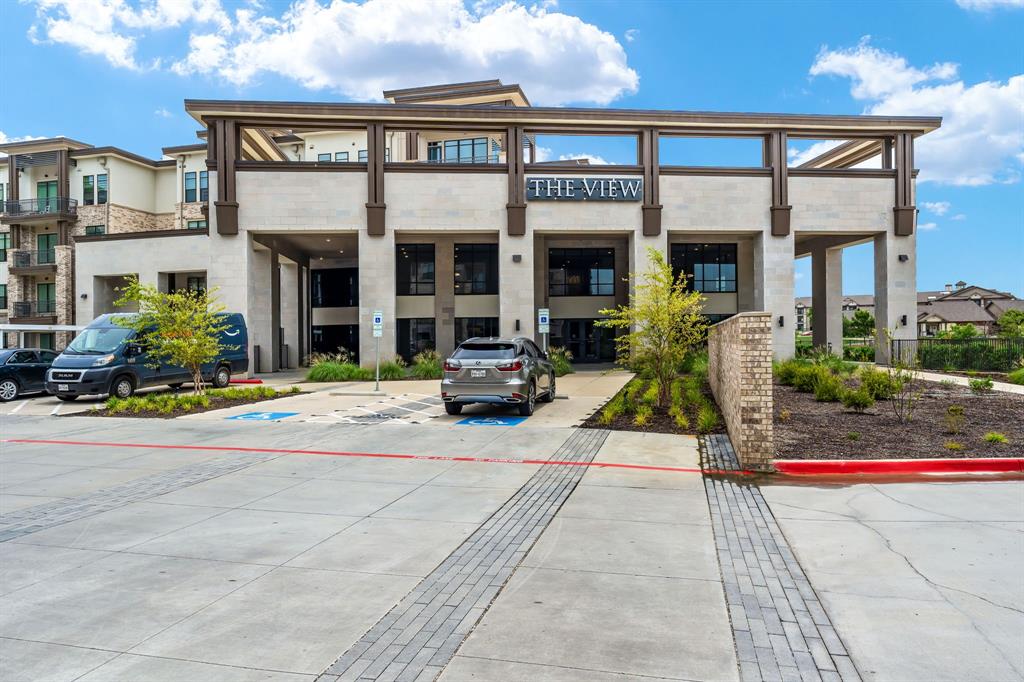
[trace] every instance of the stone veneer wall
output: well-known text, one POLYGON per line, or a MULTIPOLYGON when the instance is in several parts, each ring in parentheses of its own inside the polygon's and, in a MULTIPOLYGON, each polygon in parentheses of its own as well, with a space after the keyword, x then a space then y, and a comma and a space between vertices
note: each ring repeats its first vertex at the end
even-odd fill
POLYGON ((710 327, 708 338, 709 360, 708 379, 713 393, 721 409, 732 444, 743 467, 755 470, 771 470, 774 452, 773 435, 772 363, 773 353, 771 315, 766 312, 748 312, 738 314, 710 327))
MULTIPOLYGON (((73 247, 69 245, 55 246, 56 273, 55 277, 56 321, 57 325, 65 325, 74 324, 74 309, 75 305, 74 286, 74 272, 73 247)), ((73 334, 69 332, 55 332, 55 348, 62 350, 71 341, 73 334)))
POLYGON ((172 213, 155 214, 115 204, 79 206, 77 210, 77 218, 72 231, 73 236, 84 235, 87 226, 104 225, 106 234, 114 234, 171 229, 184 226, 175 224, 176 214, 172 213))

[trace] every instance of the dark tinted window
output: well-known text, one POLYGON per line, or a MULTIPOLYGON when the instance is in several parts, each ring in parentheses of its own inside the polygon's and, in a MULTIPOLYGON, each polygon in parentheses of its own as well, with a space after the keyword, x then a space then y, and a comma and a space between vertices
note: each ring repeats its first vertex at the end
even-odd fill
POLYGON ((467 318, 455 318, 455 342, 458 344, 468 339, 476 337, 493 337, 498 336, 499 320, 497 317, 471 317, 467 318))
POLYGON ((435 318, 410 318, 397 320, 397 351, 400 356, 407 361, 411 361, 414 356, 422 351, 435 348, 435 318))
POLYGON ((434 244, 401 244, 396 246, 396 295, 433 295, 435 291, 434 266, 434 244))
POLYGON ((549 296, 614 296, 614 248, 582 248, 580 249, 549 249, 549 296))
POLYGON ((56 359, 58 355, 56 352, 52 351, 43 350, 38 352, 41 362, 52 363, 56 359))
POLYGON ((454 290, 456 294, 498 294, 498 244, 456 244, 454 255, 454 290))
POLYGON ((708 293, 735 293, 737 289, 737 244, 673 244, 671 250, 671 263, 676 277, 683 273, 687 276, 687 289, 708 293))
POLYGON ((463 344, 456 350, 452 357, 455 359, 511 359, 517 356, 514 344, 502 343, 475 343, 473 344, 463 344))
POLYGON ((311 303, 313 308, 326 307, 353 307, 358 305, 358 268, 337 268, 335 269, 315 269, 311 271, 311 303))
POLYGON ((12 354, 11 358, 8 361, 9 364, 17 364, 32 363, 36 362, 36 354, 32 351, 19 351, 12 354))

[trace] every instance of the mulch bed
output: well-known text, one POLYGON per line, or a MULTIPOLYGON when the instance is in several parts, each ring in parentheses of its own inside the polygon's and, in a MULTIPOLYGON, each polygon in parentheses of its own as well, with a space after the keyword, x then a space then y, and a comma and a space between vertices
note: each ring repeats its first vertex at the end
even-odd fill
MULTIPOLYGON (((653 407, 650 421, 644 426, 638 426, 633 422, 634 414, 622 414, 617 417, 609 424, 603 424, 598 421, 602 408, 598 410, 579 426, 583 428, 593 428, 626 431, 692 435, 696 434, 697 414, 697 408, 691 404, 687 404, 685 410, 690 425, 689 429, 680 429, 676 424, 673 417, 669 416, 667 408, 653 407)), ((720 418, 719 426, 708 433, 726 433, 724 421, 720 418)), ((705 385, 704 395, 713 403, 718 405, 705 385)))
POLYGON ((66 417, 110 417, 171 419, 182 416, 196 414, 243 405, 261 403, 275 400, 286 397, 301 395, 306 392, 286 393, 272 398, 250 399, 228 399, 211 397, 211 402, 209 408, 196 407, 190 410, 176 410, 170 413, 166 413, 150 410, 133 413, 125 411, 116 413, 111 413, 104 408, 60 415, 66 417))
POLYGON ((793 388, 776 383, 774 387, 775 441, 776 457, 780 459, 880 459, 1024 457, 1024 396, 994 391, 979 395, 962 386, 947 386, 936 382, 919 381, 921 396, 910 424, 898 423, 890 401, 879 401, 863 415, 845 409, 841 403, 817 402, 812 394, 798 392, 793 388), (947 434, 944 418, 947 408, 954 404, 964 407, 966 419, 961 434, 947 434), (1010 441, 1004 445, 983 441, 985 434, 992 431, 1002 433, 1010 441), (944 446, 951 441, 962 444, 964 449, 953 451, 944 446), (779 419, 784 410, 789 412, 788 419, 779 419))

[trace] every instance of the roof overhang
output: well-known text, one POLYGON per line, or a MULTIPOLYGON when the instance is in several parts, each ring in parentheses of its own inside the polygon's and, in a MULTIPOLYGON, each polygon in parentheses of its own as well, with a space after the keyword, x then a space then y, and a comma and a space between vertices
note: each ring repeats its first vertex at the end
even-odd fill
POLYGON ((0 152, 10 155, 48 151, 90 149, 92 145, 64 137, 49 138, 5 143, 0 145, 0 152))

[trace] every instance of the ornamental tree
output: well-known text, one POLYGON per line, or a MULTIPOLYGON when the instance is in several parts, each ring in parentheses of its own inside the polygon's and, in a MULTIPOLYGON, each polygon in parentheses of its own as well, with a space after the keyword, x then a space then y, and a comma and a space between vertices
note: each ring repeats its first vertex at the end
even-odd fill
POLYGON ((1024 310, 1008 310, 999 317, 997 322, 998 330, 999 337, 1024 337, 1024 310))
POLYGON ((875 336, 875 319, 868 311, 859 309, 854 312, 851 318, 844 318, 843 323, 845 337, 863 338, 875 336))
POLYGON ((115 317, 116 324, 135 330, 139 342, 145 349, 147 367, 158 367, 163 364, 185 367, 192 377, 196 395, 204 392, 202 368, 220 356, 223 350, 233 350, 238 348, 222 345, 221 334, 230 327, 222 313, 224 309, 210 290, 181 290, 169 293, 162 292, 152 285, 142 284, 136 275, 128 279, 128 284, 118 289, 120 297, 114 304, 120 306, 136 304, 139 312, 115 317))
POLYGON ((627 358, 634 364, 649 370, 659 382, 659 406, 669 404, 671 383, 687 353, 704 341, 707 321, 702 312, 703 298, 699 292, 687 290, 686 276, 682 274, 677 278, 662 252, 648 247, 649 270, 639 274, 631 273, 632 290, 629 304, 599 311, 608 318, 595 322, 596 326, 620 330, 616 342, 619 358, 627 358))

